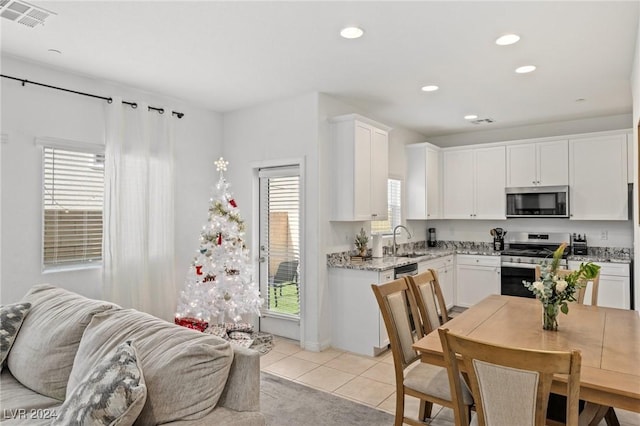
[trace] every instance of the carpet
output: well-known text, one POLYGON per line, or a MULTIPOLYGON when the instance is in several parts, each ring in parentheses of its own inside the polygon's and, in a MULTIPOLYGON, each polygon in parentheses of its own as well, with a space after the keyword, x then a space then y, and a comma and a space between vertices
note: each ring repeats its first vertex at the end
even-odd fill
POLYGON ((394 416, 385 412, 317 390, 261 371, 261 392, 260 403, 261 411, 265 416, 267 426, 321 426, 325 425, 338 426, 393 426, 394 416))

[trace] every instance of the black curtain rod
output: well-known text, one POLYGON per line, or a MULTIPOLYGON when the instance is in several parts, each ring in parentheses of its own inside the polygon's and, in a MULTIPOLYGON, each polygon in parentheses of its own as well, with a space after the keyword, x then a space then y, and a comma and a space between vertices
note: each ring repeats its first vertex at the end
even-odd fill
MULTIPOLYGON (((67 92, 85 96, 104 100, 111 104, 114 100, 110 97, 106 97, 83 92, 68 89, 45 84, 27 80, 2 74, 0 74, 0 78, 1 77, 21 82, 22 86, 25 86, 26 84, 30 84, 53 89, 67 92)), ((148 106, 149 111, 153 110, 162 114, 166 111, 162 108, 148 106)), ((135 109, 138 105, 137 103, 122 100, 122 103, 130 106, 135 109)), ((179 119, 183 118, 184 114, 176 111, 172 111, 172 115, 176 115, 179 119)))

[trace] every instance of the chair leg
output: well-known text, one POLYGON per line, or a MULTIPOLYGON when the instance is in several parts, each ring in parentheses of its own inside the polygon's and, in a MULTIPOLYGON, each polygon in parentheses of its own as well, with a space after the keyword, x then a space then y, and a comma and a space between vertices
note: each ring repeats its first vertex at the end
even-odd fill
POLYGON ((419 420, 423 422, 430 418, 431 418, 432 412, 433 403, 430 402, 425 400, 421 400, 420 403, 419 410, 419 414, 418 416, 419 420))
POLYGON ((613 407, 609 407, 606 414, 605 415, 605 419, 607 426, 620 426, 620 424, 614 409, 613 407))
POLYGON ((274 297, 275 307, 279 306, 278 305, 278 288, 276 287, 274 287, 274 297))
POLYGON ((396 404, 395 417, 394 426, 402 426, 404 421, 404 393, 396 391, 396 404))

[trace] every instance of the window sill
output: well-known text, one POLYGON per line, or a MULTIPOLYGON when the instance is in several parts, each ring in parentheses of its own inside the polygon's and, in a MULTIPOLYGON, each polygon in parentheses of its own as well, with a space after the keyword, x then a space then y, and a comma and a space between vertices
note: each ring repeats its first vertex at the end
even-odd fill
POLYGON ((48 274, 62 272, 67 272, 84 270, 97 269, 101 269, 103 265, 102 266, 102 262, 98 262, 94 263, 80 264, 73 265, 51 266, 47 266, 43 267, 42 274, 48 274))

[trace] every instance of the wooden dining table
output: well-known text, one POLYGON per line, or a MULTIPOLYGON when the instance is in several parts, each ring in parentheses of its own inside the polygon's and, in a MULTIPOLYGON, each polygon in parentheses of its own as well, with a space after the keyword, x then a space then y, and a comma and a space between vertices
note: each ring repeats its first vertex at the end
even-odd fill
MULTIPOLYGON (((558 331, 547 331, 542 329, 542 307, 539 300, 519 297, 491 295, 452 319, 443 326, 453 333, 500 345, 538 350, 565 351, 578 348, 582 354, 582 365, 580 379, 580 399, 606 406, 616 407, 640 413, 640 313, 636 311, 572 304, 567 315, 560 314, 558 318, 558 331)), ((413 348, 420 353, 422 362, 441 366, 445 365, 438 332, 435 330, 414 343, 413 348)), ((555 376, 551 391, 561 394, 566 394, 566 378, 555 376)))

